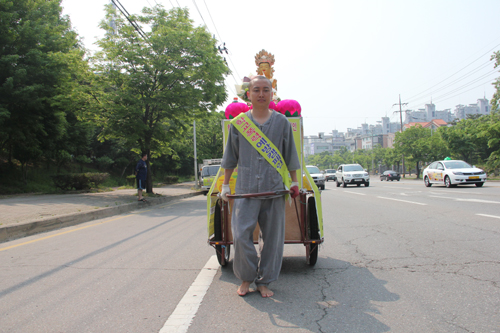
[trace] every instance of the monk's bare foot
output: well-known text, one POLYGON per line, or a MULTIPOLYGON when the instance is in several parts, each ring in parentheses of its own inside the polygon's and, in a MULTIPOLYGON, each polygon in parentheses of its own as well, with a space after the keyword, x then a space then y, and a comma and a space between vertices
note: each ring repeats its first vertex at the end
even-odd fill
POLYGON ((271 290, 266 287, 268 286, 260 285, 262 286, 258 286, 257 289, 261 294, 262 297, 270 297, 274 295, 274 294, 271 290))
POLYGON ((249 291, 249 289, 251 282, 243 281, 241 285, 239 287, 237 291, 238 295, 241 296, 245 296, 249 291))

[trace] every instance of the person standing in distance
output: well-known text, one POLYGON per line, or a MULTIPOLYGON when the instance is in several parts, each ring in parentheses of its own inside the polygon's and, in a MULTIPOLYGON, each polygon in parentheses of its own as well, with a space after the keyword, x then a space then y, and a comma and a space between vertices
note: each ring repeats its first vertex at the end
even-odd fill
MULTIPOLYGON (((250 291, 251 282, 255 282, 256 286, 262 297, 270 297, 274 294, 268 287, 269 283, 277 280, 281 269, 283 254, 285 234, 285 196, 277 195, 270 198, 261 199, 255 198, 235 199, 232 211, 232 229, 234 249, 233 269, 236 276, 242 282, 236 292, 242 297, 250 291), (258 222, 260 227, 259 244, 260 257, 255 248, 252 234, 258 222)), ((224 179, 221 196, 226 202, 230 193, 229 182, 234 169, 238 166, 238 175, 235 190, 235 194, 259 193, 283 190, 284 186, 282 177, 275 167, 262 156, 232 124, 230 130, 221 166, 225 169, 224 179)), ((280 153, 292 179, 290 190, 291 197, 295 198, 299 193, 296 170, 301 169, 293 137, 293 131, 290 123, 284 115, 269 109, 269 105, 273 95, 271 81, 264 76, 257 76, 250 79, 248 96, 254 108, 245 113, 264 135, 273 143, 280 153)))
POLYGON ((138 194, 138 201, 146 202, 146 199, 143 198, 142 193, 146 188, 147 176, 147 165, 145 161, 147 160, 147 153, 142 153, 142 157, 138 162, 135 168, 135 172, 137 184, 138 194))

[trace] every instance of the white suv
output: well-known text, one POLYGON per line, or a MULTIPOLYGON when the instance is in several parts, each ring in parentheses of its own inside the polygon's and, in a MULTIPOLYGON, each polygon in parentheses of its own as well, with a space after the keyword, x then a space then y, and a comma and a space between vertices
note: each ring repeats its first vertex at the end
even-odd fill
POLYGON ((367 188, 369 185, 369 180, 370 182, 369 174, 365 171, 361 165, 357 164, 344 164, 339 166, 337 170, 336 177, 336 184, 338 188, 341 184, 345 187, 350 184, 355 184, 359 187, 363 183, 367 188))
POLYGON ((306 167, 312 178, 319 189, 324 190, 325 188, 325 177, 323 173, 321 173, 318 167, 310 165, 307 165, 306 167))

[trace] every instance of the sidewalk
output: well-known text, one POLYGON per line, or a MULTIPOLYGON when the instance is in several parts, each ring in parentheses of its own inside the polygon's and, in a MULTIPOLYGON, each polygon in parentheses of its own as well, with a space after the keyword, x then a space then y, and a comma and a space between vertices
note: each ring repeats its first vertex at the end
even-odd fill
POLYGON ((157 197, 145 197, 148 202, 138 202, 135 189, 116 190, 108 192, 75 194, 45 195, 27 195, 11 196, 0 200, 0 242, 6 241, 60 228, 124 213, 130 211, 145 208, 175 200, 203 194, 194 189, 195 182, 187 182, 152 189, 154 193, 162 195, 157 197))

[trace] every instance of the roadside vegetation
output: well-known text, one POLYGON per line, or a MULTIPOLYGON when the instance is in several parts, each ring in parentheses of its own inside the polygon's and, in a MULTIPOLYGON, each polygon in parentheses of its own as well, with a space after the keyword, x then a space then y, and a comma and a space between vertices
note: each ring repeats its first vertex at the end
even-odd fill
POLYGON ((61 0, 0 0, 0 170, 2 177, 0 184, 0 194, 21 193, 53 193, 58 191, 54 185, 54 176, 81 173, 109 174, 98 187, 132 186, 134 169, 142 151, 148 154, 148 193, 155 184, 193 179, 194 164, 193 121, 196 121, 198 162, 210 158, 220 158, 222 154, 221 107, 226 99, 224 80, 229 71, 217 48, 216 41, 205 28, 193 26, 186 9, 177 8, 167 11, 161 6, 143 9, 142 15, 130 16, 146 33, 136 31, 120 13, 114 13, 111 6, 107 6, 107 15, 99 25, 107 33, 98 43, 102 51, 92 54, 84 49, 68 18, 61 15, 61 0), (113 20, 115 28, 107 25, 113 20))
POLYGON ((451 123, 449 127, 441 127, 434 131, 420 126, 412 127, 400 133, 396 133, 394 148, 382 148, 378 145, 372 150, 359 149, 354 152, 349 151, 345 148, 331 155, 326 152, 308 157, 308 164, 314 164, 321 169, 336 168, 339 164, 350 163, 357 163, 373 174, 380 169, 383 171, 389 169, 402 170, 402 163, 404 158, 406 174, 410 176, 414 174, 418 180, 423 169, 430 163, 447 157, 463 160, 486 171, 489 179, 498 179, 500 166, 500 113, 498 110, 481 117, 473 116, 461 121, 451 123))
MULTIPOLYGON (((98 43, 101 51, 91 54, 85 49, 67 17, 62 16, 61 0, 0 0, 0 173, 0 194, 23 193, 54 193, 58 191, 54 185, 53 176, 85 172, 109 174, 99 187, 132 186, 134 168, 142 152, 147 153, 148 177, 147 192, 151 193, 154 184, 169 182, 175 177, 180 181, 192 178, 194 173, 194 147, 193 122, 196 121, 197 160, 223 157, 221 121, 224 117, 221 107, 227 98, 224 78, 231 73, 217 48, 217 42, 205 28, 193 26, 187 9, 177 8, 167 11, 160 5, 143 9, 142 14, 130 17, 141 29, 136 29, 109 5, 100 26, 107 33, 98 43)), ((500 168, 500 133, 499 110, 488 116, 468 119, 434 132, 418 127, 396 134, 395 148, 350 152, 343 150, 331 156, 321 154, 310 158, 309 162, 323 169, 335 167, 342 163, 359 163, 369 170, 400 165, 404 154, 406 168, 417 173, 430 161, 448 156, 464 160, 483 168, 490 174, 500 168)), ((493 109, 498 110, 500 95, 500 78, 494 83, 497 90, 492 100, 493 109)), ((496 67, 500 65, 500 51, 491 55, 496 67)))

